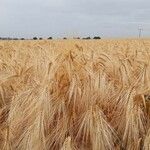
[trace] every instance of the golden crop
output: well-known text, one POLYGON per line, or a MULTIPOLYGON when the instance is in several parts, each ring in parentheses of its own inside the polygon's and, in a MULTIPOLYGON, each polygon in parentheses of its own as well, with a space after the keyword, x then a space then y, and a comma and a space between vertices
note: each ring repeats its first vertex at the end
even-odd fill
POLYGON ((45 40, 37 41, 0 41, 0 149, 3 150, 142 150, 150 150, 150 39, 145 39, 137 40, 129 39, 127 40, 53 40, 49 41, 45 40))

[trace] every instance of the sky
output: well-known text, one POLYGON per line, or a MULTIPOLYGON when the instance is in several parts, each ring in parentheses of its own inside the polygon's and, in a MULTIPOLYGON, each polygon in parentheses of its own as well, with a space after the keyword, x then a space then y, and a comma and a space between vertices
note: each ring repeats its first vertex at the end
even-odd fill
POLYGON ((21 37, 30 38, 35 36, 42 37, 48 37, 50 36, 59 38, 64 37, 73 37, 100 36, 103 38, 134 37, 138 37, 138 29, 141 28, 143 29, 142 34, 143 37, 150 37, 150 0, 0 0, 0 37, 21 37))

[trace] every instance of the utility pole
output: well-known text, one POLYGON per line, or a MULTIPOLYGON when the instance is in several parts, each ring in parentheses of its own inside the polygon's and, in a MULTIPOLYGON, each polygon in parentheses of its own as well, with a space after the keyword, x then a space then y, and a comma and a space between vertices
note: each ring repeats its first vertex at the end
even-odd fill
POLYGON ((139 30, 139 38, 141 38, 143 29, 141 28, 137 29, 139 30))

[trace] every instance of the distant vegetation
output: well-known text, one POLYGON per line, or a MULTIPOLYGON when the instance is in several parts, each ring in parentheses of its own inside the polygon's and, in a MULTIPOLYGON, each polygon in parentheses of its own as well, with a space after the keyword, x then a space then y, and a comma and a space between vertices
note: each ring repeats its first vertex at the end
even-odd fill
POLYGON ((101 39, 101 37, 97 36, 96 36, 92 39, 101 39))
MULTIPOLYGON (((0 37, 0 40, 32 40, 30 39, 20 38, 16 38, 4 37, 0 37)), ((84 38, 78 37, 73 37, 73 39, 79 39, 88 40, 92 39, 89 35, 88 37, 82 37, 84 38)), ((36 40, 42 40, 45 39, 41 37, 37 38, 39 37, 34 37, 31 39, 36 40)), ((102 38, 98 36, 94 36, 93 39, 97 40, 97 39, 101 39, 102 38)), ((54 39, 51 37, 46 38, 49 40, 50 40, 54 39)), ((61 38, 66 40, 68 38, 66 37, 61 38)))
POLYGON ((80 37, 73 37, 73 39, 80 39, 80 37))
POLYGON ((37 37, 33 37, 33 40, 37 40, 38 38, 37 37))
POLYGON ((6 37, 0 37, 0 40, 20 40, 18 38, 14 38, 6 37))
POLYGON ((50 40, 54 38, 50 37, 48 39, 50 40))
POLYGON ((86 38, 81 38, 85 40, 90 40, 92 38, 90 37, 84 37, 86 38))

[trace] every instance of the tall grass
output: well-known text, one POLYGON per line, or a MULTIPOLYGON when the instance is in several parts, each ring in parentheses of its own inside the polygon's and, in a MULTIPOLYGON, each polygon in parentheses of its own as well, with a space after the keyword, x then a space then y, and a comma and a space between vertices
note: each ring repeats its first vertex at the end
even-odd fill
POLYGON ((150 41, 129 40, 89 41, 81 41, 36 41, 0 42, 0 149, 5 150, 87 150, 139 150, 143 149, 150 150, 150 102, 149 98, 150 92, 150 77, 149 50, 150 41))

